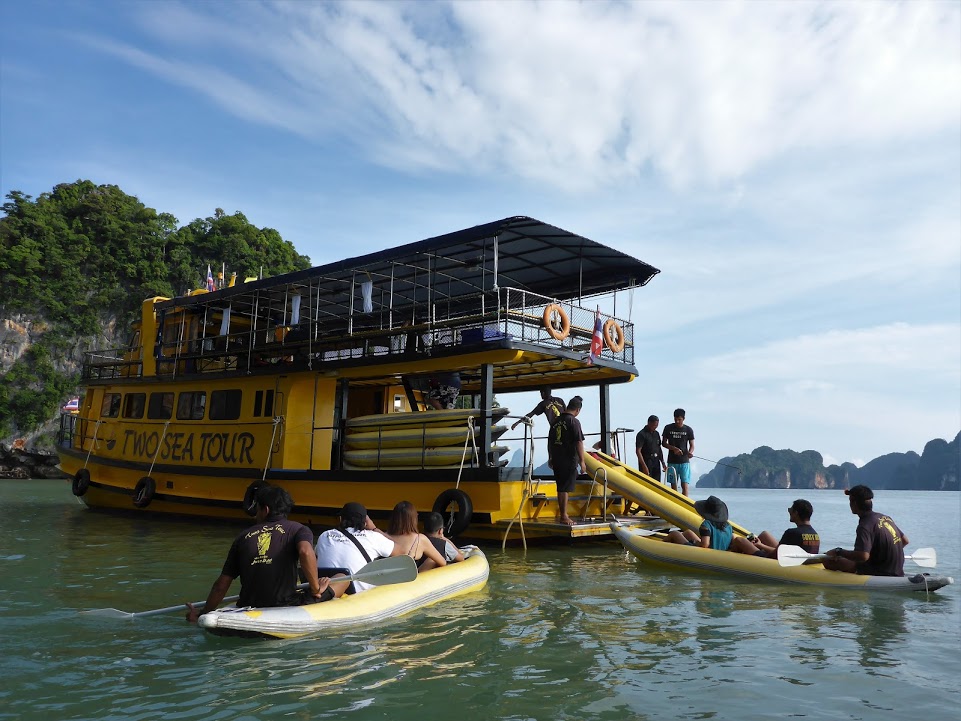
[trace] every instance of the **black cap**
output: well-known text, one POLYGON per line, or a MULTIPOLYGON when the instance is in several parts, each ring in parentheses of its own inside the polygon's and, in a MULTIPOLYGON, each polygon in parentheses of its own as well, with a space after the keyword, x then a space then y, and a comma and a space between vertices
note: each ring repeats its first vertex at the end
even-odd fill
POLYGON ((357 502, 348 502, 343 507, 340 513, 340 517, 345 526, 354 528, 361 529, 366 525, 367 511, 363 505, 357 502))
POLYGON ((849 489, 845 490, 845 494, 849 496, 859 503, 863 503, 865 501, 873 499, 874 493, 867 485, 857 485, 849 489))

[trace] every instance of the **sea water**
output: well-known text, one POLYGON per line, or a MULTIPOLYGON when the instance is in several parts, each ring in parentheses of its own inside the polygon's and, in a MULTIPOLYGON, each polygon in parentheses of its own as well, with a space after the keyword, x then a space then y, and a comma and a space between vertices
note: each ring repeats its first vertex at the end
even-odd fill
MULTIPOLYGON (((280 641, 215 638, 184 622, 182 613, 120 621, 79 614, 80 610, 107 606, 136 612, 204 598, 241 524, 118 517, 89 511, 71 496, 68 481, 0 481, 0 506, 5 516, 0 546, 0 719, 319 719, 545 719, 933 719, 958 718, 961 671, 959 584, 932 594, 874 594, 689 575, 645 568, 613 542, 561 548, 487 549, 492 575, 486 589, 385 623, 331 635, 280 641)), ((734 520, 757 532, 766 528, 778 534, 788 525, 787 508, 798 495, 811 500, 823 548, 852 544, 856 521, 840 491, 694 490, 696 499, 713 492, 725 498, 734 520)), ((875 507, 891 515, 910 538, 910 548, 936 547, 940 572, 960 580, 959 493, 879 491, 875 507)))

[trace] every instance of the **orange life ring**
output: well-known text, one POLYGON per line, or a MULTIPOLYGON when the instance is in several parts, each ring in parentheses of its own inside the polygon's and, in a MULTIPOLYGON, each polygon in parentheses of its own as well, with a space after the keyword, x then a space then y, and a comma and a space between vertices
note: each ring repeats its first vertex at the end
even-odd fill
POLYGON ((549 335, 556 340, 561 341, 568 337, 570 330, 570 321, 566 313, 560 305, 556 304, 548 304, 544 311, 543 318, 543 323, 546 330, 549 335), (555 320, 559 323, 559 327, 556 325, 555 320))
POLYGON ((617 353, 621 352, 624 348, 625 344, 625 340, 623 331, 620 325, 613 319, 609 319, 604 323, 603 331, 605 342, 607 346, 612 352, 617 353))

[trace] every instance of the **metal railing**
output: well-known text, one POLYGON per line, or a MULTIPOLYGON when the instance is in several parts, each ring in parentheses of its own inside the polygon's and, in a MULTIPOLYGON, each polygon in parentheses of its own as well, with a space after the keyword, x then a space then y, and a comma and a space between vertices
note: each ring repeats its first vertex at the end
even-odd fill
MULTIPOLYGON (((581 354, 588 359, 596 324, 595 310, 568 301, 560 301, 518 289, 506 287, 460 300, 456 306, 434 306, 421 323, 372 324, 364 313, 356 313, 336 321, 304 321, 295 327, 261 328, 215 336, 165 342, 158 347, 139 349, 122 348, 86 353, 82 379, 94 381, 143 376, 140 352, 155 354, 157 376, 170 377, 211 373, 249 372, 272 365, 313 368, 317 364, 418 353, 430 354, 434 350, 501 340, 509 340, 581 354)), ((600 323, 614 334, 614 343, 602 342, 599 358, 634 365, 634 325, 626 320, 601 315, 600 323)))

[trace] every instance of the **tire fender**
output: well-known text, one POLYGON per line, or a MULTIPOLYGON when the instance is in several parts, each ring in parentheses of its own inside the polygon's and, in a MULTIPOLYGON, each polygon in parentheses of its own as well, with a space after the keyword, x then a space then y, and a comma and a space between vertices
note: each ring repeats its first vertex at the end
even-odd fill
POLYGON ((81 497, 87 492, 90 484, 90 473, 85 467, 76 472, 73 478, 71 489, 74 496, 81 497))
POLYGON ((134 507, 141 508, 145 508, 150 505, 156 493, 156 484, 153 478, 149 476, 144 476, 138 482, 135 487, 132 499, 134 507))
POLYGON ((449 536, 457 536, 463 533, 469 526, 473 511, 472 501, 466 492, 454 488, 443 491, 435 500, 432 511, 441 514, 445 520, 445 534, 449 536), (448 512, 452 505, 457 507, 448 512))

